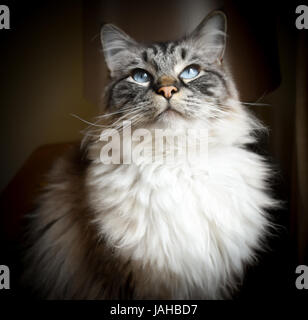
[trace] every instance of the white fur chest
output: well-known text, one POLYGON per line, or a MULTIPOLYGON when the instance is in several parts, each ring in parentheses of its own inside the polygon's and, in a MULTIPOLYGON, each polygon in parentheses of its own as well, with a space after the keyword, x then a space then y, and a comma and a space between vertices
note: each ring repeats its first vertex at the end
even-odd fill
POLYGON ((262 191, 267 173, 266 168, 258 156, 239 148, 227 147, 211 151, 207 166, 197 165, 193 166, 187 163, 175 164, 104 165, 99 163, 93 164, 89 171, 87 183, 90 189, 90 199, 96 213, 94 220, 98 225, 101 232, 105 234, 113 245, 125 254, 129 254, 131 259, 151 265, 161 279, 166 282, 173 298, 187 298, 196 297, 217 298, 225 296, 234 285, 234 278, 242 275, 243 264, 253 257, 253 251, 259 244, 259 240, 267 224, 263 209, 272 205, 272 200, 262 191), (180 279, 175 285, 169 278, 170 274, 174 274, 180 279))

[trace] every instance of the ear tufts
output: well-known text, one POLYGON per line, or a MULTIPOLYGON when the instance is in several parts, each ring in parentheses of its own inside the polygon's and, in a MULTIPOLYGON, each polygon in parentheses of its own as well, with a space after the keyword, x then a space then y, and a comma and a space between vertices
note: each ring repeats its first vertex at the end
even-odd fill
POLYGON ((119 28, 111 24, 105 24, 101 29, 101 33, 100 33, 103 50, 107 66, 111 73, 112 76, 119 66, 119 64, 123 58, 127 55, 132 47, 138 44, 130 37, 119 28))
POLYGON ((204 52, 210 60, 214 61, 218 61, 222 62, 222 60, 225 50, 226 43, 227 21, 226 15, 222 11, 216 10, 205 17, 197 27, 192 33, 190 37, 195 41, 196 41, 200 48, 204 50, 204 52))

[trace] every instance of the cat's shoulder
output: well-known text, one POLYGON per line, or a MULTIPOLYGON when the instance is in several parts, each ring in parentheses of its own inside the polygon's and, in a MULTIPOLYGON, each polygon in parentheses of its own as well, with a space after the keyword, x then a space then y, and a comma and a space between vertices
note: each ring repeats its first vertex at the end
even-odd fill
POLYGON ((53 163, 48 173, 48 182, 55 182, 63 180, 65 178, 72 177, 80 177, 84 175, 87 167, 89 166, 89 161, 86 156, 86 151, 80 147, 80 143, 76 142, 75 143, 71 143, 63 153, 63 154, 56 159, 53 163))

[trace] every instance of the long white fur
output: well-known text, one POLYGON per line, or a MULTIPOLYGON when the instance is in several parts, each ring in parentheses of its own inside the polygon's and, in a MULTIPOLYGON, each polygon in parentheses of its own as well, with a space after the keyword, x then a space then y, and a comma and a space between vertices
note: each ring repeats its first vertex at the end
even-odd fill
MULTIPOLYGON (((242 278, 244 265, 253 261, 256 249, 262 246, 261 240, 269 224, 265 210, 275 205, 275 201, 266 193, 266 181, 270 172, 262 157, 243 149, 243 144, 254 140, 252 129, 254 121, 234 99, 228 102, 238 111, 232 117, 213 124, 210 130, 208 157, 208 163, 198 161, 194 164, 183 161, 163 164, 146 162, 142 160, 128 165, 102 165, 97 157, 98 144, 91 147, 89 154, 93 161, 87 176, 90 200, 95 213, 92 221, 97 224, 99 232, 107 237, 110 243, 117 248, 119 254, 128 255, 131 259, 151 266, 153 273, 150 277, 149 283, 159 292, 159 286, 163 283, 170 289, 170 298, 178 299, 197 298, 228 298, 242 278), (175 282, 169 274, 174 274, 181 280, 175 282)), ((197 128, 202 124, 196 121, 188 124, 197 128)))
MULTIPOLYGON (((256 255, 256 250, 264 248, 262 240, 270 225, 266 210, 276 205, 276 201, 268 193, 267 181, 272 173, 262 157, 245 149, 244 145, 255 141, 254 130, 260 128, 258 121, 251 117, 238 101, 238 94, 230 75, 229 80, 230 97, 225 101, 226 110, 221 106, 204 104, 202 120, 185 120, 179 117, 163 123, 158 122, 148 129, 152 130, 165 124, 191 140, 187 129, 208 128, 209 135, 208 154, 202 154, 194 161, 186 161, 181 158, 177 161, 163 163, 150 161, 141 157, 131 164, 108 165, 101 163, 99 155, 103 142, 91 142, 88 147, 88 156, 91 161, 86 173, 87 202, 93 214, 92 221, 97 228, 97 234, 107 240, 108 244, 114 247, 118 255, 135 262, 139 266, 144 266, 141 283, 140 296, 165 297, 176 299, 206 298, 211 299, 229 298, 243 277, 245 264, 253 262, 256 255), (222 115, 207 122, 211 110, 222 115)), ((69 187, 64 183, 50 187, 50 194, 46 194, 43 208, 40 214, 40 219, 46 219, 45 225, 52 217, 63 216, 63 220, 55 228, 51 228, 35 246, 32 251, 36 257, 44 256, 44 260, 38 262, 45 267, 40 272, 42 281, 50 282, 53 292, 49 293, 49 297, 56 296, 57 290, 65 291, 67 283, 73 279, 77 284, 79 279, 74 279, 75 268, 78 264, 78 260, 72 263, 74 257, 78 257, 78 235, 77 229, 65 233, 67 226, 74 225, 73 216, 69 215, 71 203, 64 206, 55 208, 53 190, 61 190, 69 187)), ((181 109, 181 95, 185 95, 185 90, 173 98, 173 107, 181 109)), ((119 40, 111 49, 121 49, 122 44, 119 40)), ((105 49, 107 62, 114 63, 109 57, 110 50, 105 49)), ((84 296, 97 296, 98 292, 86 292, 84 296)), ((39 218, 36 222, 36 228, 41 227, 39 218)), ((66 203, 64 198, 55 205, 66 203)), ((157 100, 157 108, 164 105, 157 100)), ((164 99, 158 95, 155 99, 164 99)))

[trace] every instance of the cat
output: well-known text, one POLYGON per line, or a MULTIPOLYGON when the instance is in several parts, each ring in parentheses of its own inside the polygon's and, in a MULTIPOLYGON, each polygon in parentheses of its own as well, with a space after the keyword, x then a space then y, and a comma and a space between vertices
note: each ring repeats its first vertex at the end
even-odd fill
MULTIPOLYGON (((56 162, 48 177, 49 183, 39 200, 38 210, 29 217, 28 240, 30 244, 25 256, 25 280, 30 282, 34 293, 41 298, 54 299, 229 299, 239 290, 247 265, 255 263, 258 251, 262 249, 271 225, 268 210, 278 205, 270 193, 271 170, 263 157, 249 150, 246 146, 256 143, 259 130, 263 130, 263 126, 242 104, 229 68, 223 58, 226 44, 226 15, 221 11, 212 11, 193 32, 176 41, 162 42, 148 44, 138 43, 116 26, 107 24, 102 27, 101 39, 104 56, 110 75, 110 81, 105 90, 105 111, 88 130, 80 147, 74 148, 56 162), (142 128, 152 133, 157 129, 168 129, 178 136, 186 136, 189 151, 194 137, 190 130, 207 129, 207 152, 194 155, 201 161, 187 161, 182 157, 172 162, 152 161, 146 153, 127 164, 123 163, 123 154, 120 163, 103 163, 99 153, 110 140, 103 139, 100 133, 109 128, 117 130, 123 139, 124 120, 130 123, 132 132, 142 128)), ((143 140, 144 145, 150 144, 156 137, 143 140)), ((129 145, 122 143, 123 152, 129 152, 129 145)), ((165 143, 167 155, 171 145, 165 143)), ((175 143, 174 148, 181 150, 180 146, 175 143)))

